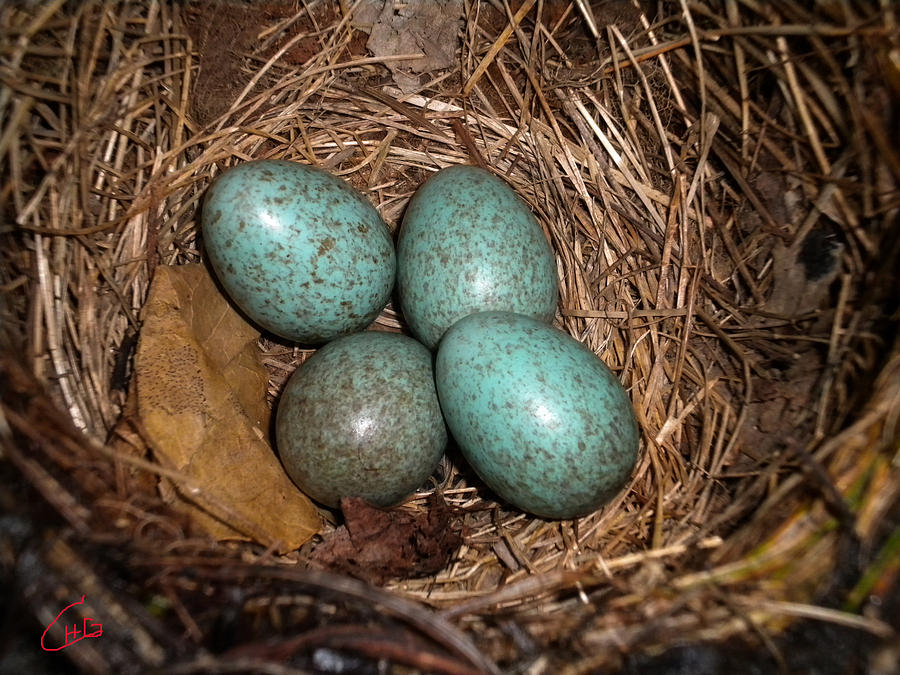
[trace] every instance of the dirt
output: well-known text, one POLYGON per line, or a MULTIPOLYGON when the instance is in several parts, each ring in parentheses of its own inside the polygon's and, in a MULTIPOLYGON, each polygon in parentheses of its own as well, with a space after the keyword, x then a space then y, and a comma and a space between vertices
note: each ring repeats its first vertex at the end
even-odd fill
POLYGON ((225 112, 249 80, 249 74, 241 72, 242 54, 251 44, 260 26, 259 20, 260 14, 244 4, 221 2, 192 2, 185 14, 187 29, 195 46, 199 62, 199 71, 195 81, 191 98, 194 116, 201 126, 207 126, 225 112))
MULTIPOLYGON (((748 411, 747 420, 742 434, 744 451, 760 462, 764 462, 776 452, 788 450, 795 446, 803 446, 812 433, 817 403, 817 391, 820 385, 823 365, 821 354, 814 350, 808 349, 795 354, 796 360, 783 370, 774 370, 772 379, 757 379, 754 383, 754 393, 748 411)), ((740 467, 731 467, 735 471, 740 471, 740 467)), ((751 466, 742 468, 750 471, 751 466)))
MULTIPOLYGON (((264 31, 295 15, 297 3, 276 1, 253 3, 230 0, 193 0, 185 12, 186 28, 192 39, 199 64, 199 71, 194 84, 191 98, 193 115, 200 126, 210 125, 227 111, 252 77, 256 64, 247 62, 251 56, 264 62, 290 41, 302 33, 311 33, 301 38, 280 57, 280 63, 293 66, 303 64, 315 56, 322 48, 310 15, 305 14, 281 31, 270 36, 264 31)), ((334 20, 335 8, 330 4, 312 11, 316 21, 326 26, 334 20)), ((357 32, 351 38, 348 48, 351 55, 361 56, 367 35, 357 32)))

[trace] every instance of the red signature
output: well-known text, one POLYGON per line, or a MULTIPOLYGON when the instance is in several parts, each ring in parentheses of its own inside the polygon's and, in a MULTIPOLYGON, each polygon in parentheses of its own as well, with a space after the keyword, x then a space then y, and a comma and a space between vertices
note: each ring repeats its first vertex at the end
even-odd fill
POLYGON ((44 643, 47 634, 65 612, 72 607, 83 604, 85 596, 82 595, 81 600, 65 607, 47 627, 41 637, 41 647, 46 651, 59 651, 83 639, 100 637, 102 634, 102 624, 98 623, 91 623, 90 626, 91 632, 88 632, 89 622, 93 622, 90 617, 84 617, 81 629, 74 622, 71 626, 64 624, 65 632, 65 643, 57 647, 47 647, 44 643))

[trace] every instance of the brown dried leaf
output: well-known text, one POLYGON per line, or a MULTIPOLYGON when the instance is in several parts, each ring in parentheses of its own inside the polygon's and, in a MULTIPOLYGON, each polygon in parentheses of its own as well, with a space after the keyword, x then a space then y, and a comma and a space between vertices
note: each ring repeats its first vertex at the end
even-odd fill
POLYGON ((373 506, 361 498, 345 498, 340 501, 345 523, 313 551, 310 561, 315 565, 352 575, 375 584, 380 584, 390 578, 404 578, 432 574, 444 568, 461 543, 461 526, 440 494, 432 493, 427 511, 418 513, 397 509, 384 509, 373 506))
POLYGON ((379 57, 423 53, 421 58, 398 61, 389 61, 385 64, 391 70, 394 80, 404 93, 411 93, 420 87, 418 74, 453 67, 458 43, 458 34, 464 7, 463 0, 435 0, 434 2, 397 4, 393 2, 383 2, 380 13, 375 13, 379 3, 363 4, 364 16, 358 19, 362 24, 373 22, 366 47, 375 55, 379 57))
POLYGON ((168 491, 178 508, 190 510, 190 516, 219 539, 253 539, 282 553, 297 548, 319 530, 319 517, 311 501, 291 483, 267 439, 271 414, 265 400, 267 373, 260 362, 255 343, 260 334, 235 311, 219 291, 203 265, 159 266, 144 311, 144 320, 135 360, 138 418, 147 441, 161 465, 178 470, 186 479, 185 484, 161 485, 164 496, 168 491))

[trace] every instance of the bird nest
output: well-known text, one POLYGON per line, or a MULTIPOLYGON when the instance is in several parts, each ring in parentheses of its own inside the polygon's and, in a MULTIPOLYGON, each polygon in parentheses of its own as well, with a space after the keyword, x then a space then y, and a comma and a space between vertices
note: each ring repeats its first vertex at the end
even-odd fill
MULTIPOLYGON (((814 13, 796 4, 706 0, 697 3, 467 2, 68 2, 53 0, 0 7, 2 201, 2 375, 0 555, 7 593, 25 613, 24 643, 47 648, 45 629, 65 606, 84 596, 84 614, 103 624, 103 634, 59 651, 87 672, 384 672, 580 672, 659 669, 685 659, 801 667, 804 658, 883 660, 897 621, 898 532, 900 383, 897 292, 900 159, 897 149, 900 39, 891 3, 816 3, 814 13), (439 570, 383 560, 381 569, 309 564, 341 528, 341 514, 319 509, 320 534, 287 552, 265 536, 216 537, 172 501, 170 490, 203 492, 181 468, 162 462, 136 416, 134 365, 152 284, 167 270, 204 261, 198 207, 211 180, 229 166, 265 157, 320 165, 363 191, 395 234, 411 193, 437 169, 462 162, 486 167, 509 182, 534 211, 557 257, 560 298, 556 324, 604 359, 629 392, 642 431, 640 457, 627 488, 597 513, 572 521, 541 520, 500 502, 452 452, 424 487, 387 519, 427 539, 439 536, 427 518, 437 510, 459 541, 439 570), (853 645, 851 654, 823 656, 835 642, 853 645), (785 630, 808 649, 783 650, 785 630)), ((310 350, 264 335, 252 343, 265 370, 269 404, 310 350)), ((389 304, 372 329, 404 331, 403 317, 389 304)))

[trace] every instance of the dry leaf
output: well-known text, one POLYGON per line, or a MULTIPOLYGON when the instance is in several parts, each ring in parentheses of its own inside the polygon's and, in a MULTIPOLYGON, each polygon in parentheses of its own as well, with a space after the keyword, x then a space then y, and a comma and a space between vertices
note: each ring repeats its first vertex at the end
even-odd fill
POLYGON ((430 496, 427 512, 413 513, 399 509, 383 509, 372 505, 360 498, 343 498, 340 505, 346 522, 315 549, 310 560, 316 565, 346 573, 378 585, 393 577, 405 578, 435 573, 445 567, 462 542, 460 525, 441 495, 435 492, 430 496))
POLYGON ((168 489, 178 507, 190 509, 190 515, 215 536, 225 539, 252 539, 283 552, 297 548, 319 530, 319 517, 313 505, 288 478, 267 439, 271 414, 265 400, 267 374, 258 357, 255 343, 260 334, 227 303, 203 265, 158 267, 145 308, 135 364, 138 415, 145 437, 159 463, 183 474, 187 483, 161 487, 165 496, 168 489))
POLYGON ((458 32, 463 14, 464 4, 462 0, 434 0, 430 2, 411 2, 399 4, 389 1, 381 3, 381 10, 376 14, 379 3, 364 3, 360 9, 362 15, 356 18, 361 24, 372 23, 369 39, 366 46, 375 56, 382 57, 421 53, 421 58, 398 61, 389 61, 385 64, 391 71, 395 82, 404 93, 412 93, 420 88, 419 74, 452 67, 455 63, 455 55, 458 44, 458 32))

